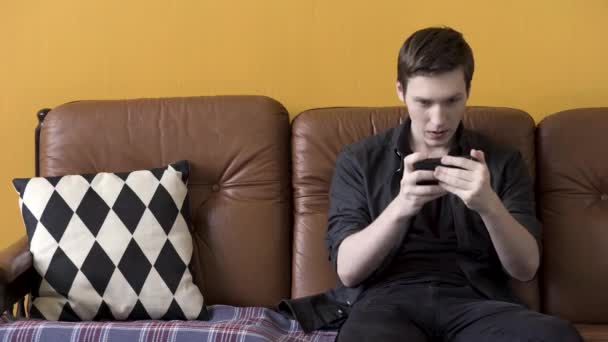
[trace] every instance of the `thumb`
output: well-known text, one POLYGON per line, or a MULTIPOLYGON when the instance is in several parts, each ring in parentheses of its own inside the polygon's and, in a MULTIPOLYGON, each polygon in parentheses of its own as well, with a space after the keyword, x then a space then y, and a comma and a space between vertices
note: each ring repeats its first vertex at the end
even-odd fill
POLYGON ((471 156, 476 159, 480 162, 484 164, 486 163, 484 151, 472 149, 470 153, 471 156))

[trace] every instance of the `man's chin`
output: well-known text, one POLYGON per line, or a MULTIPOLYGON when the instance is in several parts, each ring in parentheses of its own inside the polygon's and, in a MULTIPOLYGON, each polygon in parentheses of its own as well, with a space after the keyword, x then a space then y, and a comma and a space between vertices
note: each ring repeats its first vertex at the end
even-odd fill
POLYGON ((445 147, 449 147, 451 137, 447 137, 449 138, 437 139, 425 139, 426 141, 426 145, 430 147, 437 148, 445 147))

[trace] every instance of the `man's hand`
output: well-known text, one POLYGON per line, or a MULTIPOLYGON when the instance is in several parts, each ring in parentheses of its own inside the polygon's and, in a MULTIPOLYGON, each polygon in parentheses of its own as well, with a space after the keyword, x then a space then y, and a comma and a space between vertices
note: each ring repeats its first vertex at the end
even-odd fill
POLYGON ((463 201, 468 208, 482 214, 490 212, 495 205, 498 197, 490 185, 490 173, 486 164, 485 157, 483 151, 472 149, 470 155, 478 161, 476 161, 460 157, 448 156, 444 156, 441 161, 443 165, 452 165, 462 169, 438 166, 434 172, 434 176, 439 182, 439 186, 447 191, 456 195, 463 201))
POLYGON ((421 160, 428 158, 428 154, 418 152, 411 154, 404 158, 404 169, 402 178, 400 184, 400 191, 397 199, 401 201, 405 216, 412 217, 418 213, 425 203, 429 202, 446 194, 448 190, 438 185, 418 185, 417 183, 422 181, 435 180, 436 178, 433 171, 425 170, 414 170, 413 164, 421 160))

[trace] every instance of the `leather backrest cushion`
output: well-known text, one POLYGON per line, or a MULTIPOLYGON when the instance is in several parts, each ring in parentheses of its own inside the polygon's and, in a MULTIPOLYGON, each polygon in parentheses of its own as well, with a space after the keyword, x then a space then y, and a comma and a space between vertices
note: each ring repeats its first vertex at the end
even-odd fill
POLYGON ((274 100, 259 96, 220 96, 206 97, 71 102, 53 109, 46 117, 40 139, 40 172, 42 176, 136 170, 156 167, 183 159, 191 162, 191 175, 189 185, 191 212, 194 229, 194 253, 192 267, 194 278, 210 304, 218 303, 236 305, 272 305, 290 294, 291 197, 289 179, 289 117, 283 106, 274 100))
POLYGON ((539 214, 543 222, 544 229, 543 282, 543 310, 551 314, 559 315, 576 323, 608 323, 608 219, 608 155, 605 150, 608 133, 608 108, 570 110, 551 115, 539 123, 537 130, 537 145, 539 214))
MULTIPOLYGON (((343 146, 398 125, 407 115, 406 109, 401 107, 379 107, 377 108, 325 108, 306 111, 297 116, 292 125, 292 156, 294 203, 294 236, 292 276, 292 297, 300 297, 321 292, 336 285, 336 276, 328 260, 328 255, 324 242, 327 226, 328 193, 336 156, 343 146)), ((465 127, 480 132, 493 138, 497 141, 514 146, 520 150, 533 176, 535 167, 534 146, 534 120, 526 113, 515 109, 488 107, 468 107, 464 120, 465 127)), ((528 283, 513 282, 516 291, 531 308, 539 309, 538 282, 535 280, 528 283)))

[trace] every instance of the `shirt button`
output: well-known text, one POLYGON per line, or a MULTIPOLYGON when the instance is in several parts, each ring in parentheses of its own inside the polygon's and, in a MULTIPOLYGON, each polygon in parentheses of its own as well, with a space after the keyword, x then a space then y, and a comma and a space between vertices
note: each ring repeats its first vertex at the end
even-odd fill
POLYGON ((218 192, 220 188, 219 185, 215 184, 212 186, 212 191, 214 192, 218 192))
POLYGON ((343 311, 340 309, 338 309, 337 312, 339 316, 342 316, 343 315, 343 311))
POLYGON ((602 201, 607 201, 608 199, 608 194, 602 194, 600 197, 602 201))
POLYGON ((346 302, 348 306, 351 306, 352 305, 351 301, 347 300, 346 302))

